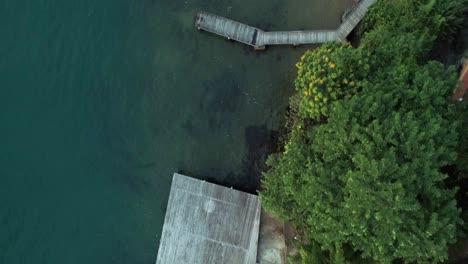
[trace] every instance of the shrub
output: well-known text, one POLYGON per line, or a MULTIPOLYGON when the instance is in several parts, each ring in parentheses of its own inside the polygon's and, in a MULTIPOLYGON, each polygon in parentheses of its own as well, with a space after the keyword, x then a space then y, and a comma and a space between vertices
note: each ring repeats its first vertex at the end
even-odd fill
POLYGON ((332 101, 348 98, 359 91, 361 86, 361 81, 367 74, 370 69, 365 57, 360 56, 349 44, 345 44, 333 42, 324 44, 319 48, 312 51, 308 51, 301 57, 301 61, 296 64, 298 71, 298 75, 295 81, 295 87, 299 95, 299 114, 304 118, 319 119, 328 115, 332 101))
POLYGON ((362 35, 382 26, 388 27, 399 32, 424 32, 428 33, 432 36, 436 36, 442 38, 450 38, 462 25, 468 6, 468 0, 378 0, 371 8, 369 12, 364 19, 360 31, 362 35))

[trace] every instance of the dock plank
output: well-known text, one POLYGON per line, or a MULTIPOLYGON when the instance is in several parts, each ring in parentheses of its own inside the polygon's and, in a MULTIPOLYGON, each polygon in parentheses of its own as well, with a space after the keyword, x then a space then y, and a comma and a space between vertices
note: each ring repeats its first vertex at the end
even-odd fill
POLYGON ((335 31, 274 31, 272 32, 263 32, 259 35, 257 43, 258 46, 267 45, 290 45, 313 44, 317 44, 336 40, 335 31))
POLYGON ((361 0, 357 7, 351 12, 345 20, 336 31, 337 33, 337 38, 343 42, 346 38, 358 24, 364 17, 370 7, 376 0, 361 0))
POLYGON ((363 18, 367 12, 369 8, 376 0, 361 0, 357 6, 349 15, 337 30, 320 30, 298 31, 273 31, 269 32, 232 20, 219 16, 205 12, 199 12, 196 16, 195 21, 195 25, 198 29, 207 31, 257 48, 272 45, 291 45, 314 44, 324 43, 330 41, 345 41, 347 37, 363 18))
POLYGON ((195 21, 195 26, 200 29, 234 40, 251 46, 255 46, 252 42, 255 31, 262 31, 254 27, 234 21, 229 19, 205 12, 201 12, 197 14, 195 21))

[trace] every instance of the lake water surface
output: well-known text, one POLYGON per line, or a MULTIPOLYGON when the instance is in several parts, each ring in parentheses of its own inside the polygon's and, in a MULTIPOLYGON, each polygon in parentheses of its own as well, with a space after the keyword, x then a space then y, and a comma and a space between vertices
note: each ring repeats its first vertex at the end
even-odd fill
POLYGON ((237 0, 92 0, 70 1, 46 0, 0 0, 0 263, 53 263, 153 263, 156 256, 173 171, 183 172, 191 176, 218 182, 251 192, 255 191, 265 155, 281 123, 289 97, 293 93, 294 64, 307 47, 269 47, 266 52, 255 52, 250 48, 194 29, 193 20, 197 11, 204 10, 225 16, 268 30, 309 29, 335 29, 348 0, 237 0))

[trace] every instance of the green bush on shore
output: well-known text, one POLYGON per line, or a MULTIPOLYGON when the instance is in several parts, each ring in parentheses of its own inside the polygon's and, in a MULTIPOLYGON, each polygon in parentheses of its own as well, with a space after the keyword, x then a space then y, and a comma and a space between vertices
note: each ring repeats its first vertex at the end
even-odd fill
POLYGON ((358 56, 357 51, 347 44, 332 42, 323 45, 319 48, 312 51, 308 51, 301 57, 301 61, 296 64, 298 71, 298 75, 295 81, 295 87, 300 97, 299 108, 299 113, 305 118, 319 119, 322 117, 327 117, 330 110, 331 102, 350 97, 361 89, 361 80, 366 76, 369 70, 369 66, 365 58, 358 56))
POLYGON ((360 30, 361 35, 374 30, 379 27, 387 27, 395 31, 405 32, 424 31, 432 36, 440 38, 451 38, 456 31, 461 27, 468 9, 468 0, 378 0, 370 9, 362 23, 363 25, 360 30))
POLYGON ((466 129, 466 121, 449 98, 458 80, 454 67, 447 68, 438 62, 428 61, 428 53, 437 37, 450 37, 450 28, 456 28, 460 23, 460 17, 466 0, 397 0, 393 1, 379 1, 370 11, 364 22, 364 31, 359 48, 353 48, 347 44, 327 43, 317 50, 306 52, 298 64, 298 76, 295 83, 297 94, 297 114, 283 152, 271 155, 267 162, 269 168, 264 174, 260 196, 266 210, 285 220, 292 221, 306 236, 307 240, 317 244, 313 247, 304 246, 301 255, 305 264, 314 256, 326 257, 328 263, 364 262, 389 263, 396 261, 425 263, 446 261, 448 246, 456 241, 462 222, 455 197, 457 191, 446 184, 449 175, 442 172, 444 167, 458 163, 461 169, 466 162, 463 158, 466 141, 460 136, 466 129), (311 128, 309 119, 322 119, 321 123, 311 128))

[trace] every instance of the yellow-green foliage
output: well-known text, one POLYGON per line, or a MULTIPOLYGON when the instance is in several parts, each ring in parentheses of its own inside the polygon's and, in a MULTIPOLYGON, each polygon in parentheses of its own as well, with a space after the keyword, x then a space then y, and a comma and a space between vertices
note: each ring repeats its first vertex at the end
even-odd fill
POLYGON ((358 60, 354 60, 357 51, 348 44, 334 42, 324 44, 320 48, 307 52, 301 57, 301 61, 296 64, 298 71, 298 75, 295 81, 295 87, 299 94, 299 112, 302 117, 317 119, 324 116, 328 116, 332 102, 340 99, 347 98, 358 92, 360 88, 359 77, 356 73, 362 71, 359 75, 367 71, 369 66, 362 59, 358 60))
POLYGON ((357 49, 341 43, 328 43, 313 51, 306 52, 298 64, 298 76, 295 83, 297 94, 291 107, 297 102, 298 116, 291 124, 289 138, 282 153, 271 155, 267 160, 268 169, 263 175, 260 196, 265 210, 285 220, 293 222, 307 240, 318 245, 310 247, 306 244, 298 249, 297 260, 307 263, 435 263, 447 260, 449 246, 456 241, 462 222, 459 208, 463 201, 452 184, 458 175, 453 173, 445 174, 446 168, 456 162, 459 171, 468 168, 466 160, 467 140, 463 140, 468 126, 466 111, 456 108, 449 99, 457 82, 455 69, 430 60, 428 54, 437 38, 451 35, 441 31, 449 24, 456 25, 464 13, 460 11, 466 0, 380 0, 371 11, 366 29, 357 49), (310 117, 324 122, 309 122, 310 117))

